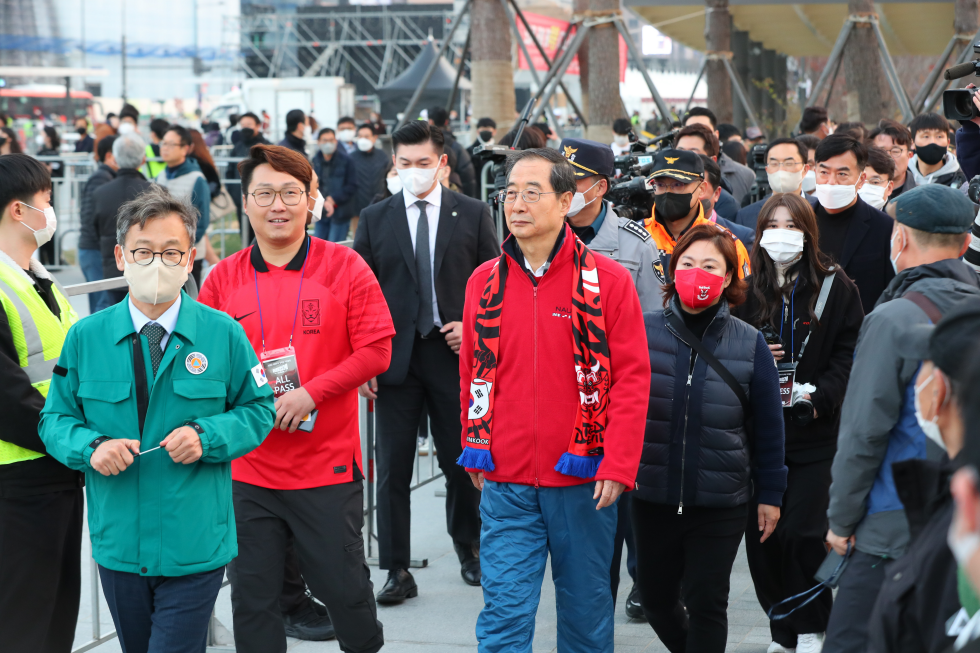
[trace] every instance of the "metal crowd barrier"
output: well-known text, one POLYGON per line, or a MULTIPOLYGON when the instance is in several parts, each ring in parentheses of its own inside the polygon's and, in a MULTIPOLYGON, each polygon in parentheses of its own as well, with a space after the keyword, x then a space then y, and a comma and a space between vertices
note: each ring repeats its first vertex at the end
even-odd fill
MULTIPOLYGON (((376 430, 374 402, 359 396, 359 415, 364 443, 364 459, 366 481, 365 504, 365 527, 366 555, 369 564, 377 565, 377 558, 373 556, 374 544, 377 540, 375 520, 376 516, 376 430)), ((91 650, 117 637, 117 633, 113 631, 102 635, 100 620, 100 586, 98 566, 93 557, 89 562, 89 576, 91 599, 92 639, 71 652, 82 653, 91 650)), ((430 430, 426 439, 426 449, 416 447, 414 465, 415 469, 413 483, 409 489, 414 491, 444 476, 437 466, 436 455, 430 430), (428 475, 423 477, 424 466, 421 462, 421 455, 427 455, 429 460, 428 475)), ((121 277, 66 286, 65 290, 69 297, 84 295, 93 292, 125 288, 128 282, 121 277)), ((235 647, 217 643, 217 621, 212 613, 208 636, 207 653, 235 651, 235 647)), ((413 567, 426 567, 428 559, 413 560, 409 563, 413 567)), ((353 241, 345 241, 339 244, 351 246, 353 241)), ((230 585, 226 577, 221 588, 230 585)))

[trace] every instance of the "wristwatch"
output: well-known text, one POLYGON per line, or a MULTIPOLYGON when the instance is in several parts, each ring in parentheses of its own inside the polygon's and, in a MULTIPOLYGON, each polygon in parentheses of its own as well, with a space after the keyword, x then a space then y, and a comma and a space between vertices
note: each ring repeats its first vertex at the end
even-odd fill
POLYGON ((92 441, 89 446, 94 450, 98 448, 101 444, 112 439, 111 437, 107 436, 100 436, 100 437, 92 441))

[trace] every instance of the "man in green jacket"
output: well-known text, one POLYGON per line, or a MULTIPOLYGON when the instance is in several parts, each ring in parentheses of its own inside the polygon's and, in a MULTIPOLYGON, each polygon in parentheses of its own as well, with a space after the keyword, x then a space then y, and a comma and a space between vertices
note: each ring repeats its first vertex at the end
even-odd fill
POLYGON ((201 305, 180 292, 194 261, 194 209, 156 186, 121 207, 117 225, 116 261, 130 285, 129 299, 79 322, 67 335, 42 414, 39 434, 49 454, 71 468, 85 473, 93 556, 99 564, 102 586, 124 651, 160 650, 170 653, 204 653, 209 618, 228 563, 238 552, 231 492, 230 461, 258 447, 271 429, 276 415, 271 390, 243 329, 230 316, 201 305))

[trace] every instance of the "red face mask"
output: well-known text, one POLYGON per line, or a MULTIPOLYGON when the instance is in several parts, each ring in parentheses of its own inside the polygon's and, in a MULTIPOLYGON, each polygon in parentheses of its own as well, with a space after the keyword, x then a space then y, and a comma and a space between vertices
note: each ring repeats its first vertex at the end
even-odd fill
POLYGON ((725 277, 714 274, 700 268, 677 268, 675 272, 675 287, 680 301, 685 305, 691 308, 704 308, 710 306, 721 294, 724 288, 725 277))

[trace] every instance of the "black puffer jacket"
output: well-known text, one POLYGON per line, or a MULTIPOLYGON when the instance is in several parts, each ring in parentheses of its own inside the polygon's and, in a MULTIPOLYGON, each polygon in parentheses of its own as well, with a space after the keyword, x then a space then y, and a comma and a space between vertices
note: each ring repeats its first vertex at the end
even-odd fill
POLYGON ((644 315, 651 365, 651 394, 635 495, 637 499, 676 506, 734 507, 750 501, 750 477, 755 479, 759 503, 779 506, 786 486, 783 422, 776 369, 772 356, 758 330, 730 314, 727 302, 723 299, 717 314, 705 331, 702 342, 738 381, 749 400, 755 426, 749 429, 741 402, 725 381, 699 356, 690 375, 691 349, 668 322, 668 311, 682 315, 676 296, 667 308, 644 315))
POLYGON ((116 170, 103 163, 90 175, 83 188, 80 204, 80 231, 78 243, 78 248, 88 250, 99 250, 99 243, 94 224, 94 194, 96 190, 116 178, 116 170))
POLYGON ((116 278, 124 275, 116 267, 114 252, 116 241, 116 228, 118 211, 121 206, 152 186, 138 170, 127 168, 118 170, 117 178, 99 188, 94 194, 94 225, 98 237, 102 259, 104 279, 116 278))

